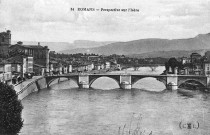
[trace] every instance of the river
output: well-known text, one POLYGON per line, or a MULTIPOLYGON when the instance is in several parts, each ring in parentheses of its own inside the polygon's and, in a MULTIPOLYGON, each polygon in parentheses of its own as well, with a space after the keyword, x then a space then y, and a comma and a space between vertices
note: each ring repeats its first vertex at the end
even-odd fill
MULTIPOLYGON (((184 92, 172 91, 166 90, 164 84, 152 78, 147 78, 140 80, 134 85, 132 90, 121 90, 116 82, 109 78, 103 77, 98 79, 92 84, 92 88, 88 90, 80 90, 74 81, 68 81, 53 85, 48 89, 44 89, 36 93, 33 93, 21 101, 24 107, 22 115, 24 122, 23 128, 21 130, 20 135, 123 135, 122 131, 127 135, 130 129, 130 133, 134 133, 134 130, 137 129, 147 135, 210 135, 210 94, 198 91, 193 91, 189 93, 184 92)), ((159 74, 163 72, 163 67, 158 67, 154 72, 149 68, 145 67, 135 71, 130 70, 124 71, 117 71, 120 72, 133 73, 133 72, 153 74, 159 74)))

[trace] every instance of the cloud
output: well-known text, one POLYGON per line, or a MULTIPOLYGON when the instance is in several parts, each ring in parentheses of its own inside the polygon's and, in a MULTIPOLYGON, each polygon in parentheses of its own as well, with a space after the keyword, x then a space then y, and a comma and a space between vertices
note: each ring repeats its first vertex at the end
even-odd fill
POLYGON ((30 2, 27 0, 3 0, 0 4, 0 18, 4 18, 0 22, 0 29, 4 30, 4 28, 11 29, 15 40, 20 40, 65 41, 70 41, 77 39, 102 40, 104 39, 109 40, 130 40, 149 37, 166 38, 185 38, 191 36, 194 34, 206 32, 209 27, 210 21, 210 0, 193 0, 189 1, 179 0, 105 0, 30 0, 30 2), (140 10, 140 12, 88 12, 76 11, 77 8, 126 8, 135 8, 140 10), (75 11, 70 11, 71 7, 75 9, 75 11))
POLYGON ((49 1, 51 0, 37 0, 34 4, 34 12, 35 16, 34 17, 34 21, 43 22, 71 22, 78 18, 78 15, 73 13, 70 13, 70 6, 68 2, 64 0, 63 1, 57 0, 49 1))

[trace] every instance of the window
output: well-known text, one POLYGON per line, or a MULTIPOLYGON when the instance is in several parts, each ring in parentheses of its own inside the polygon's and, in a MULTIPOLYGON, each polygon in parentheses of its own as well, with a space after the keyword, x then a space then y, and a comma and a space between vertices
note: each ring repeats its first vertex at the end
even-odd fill
POLYGON ((42 58, 45 58, 45 53, 46 52, 42 51, 42 58))
POLYGON ((6 37, 2 36, 2 42, 5 42, 5 38, 6 37))
POLYGON ((28 68, 28 72, 33 72, 33 68, 28 68))
POLYGON ((14 67, 12 67, 12 71, 16 71, 16 68, 14 67))
POLYGON ((25 53, 27 56, 28 52, 28 49, 25 49, 25 53))
POLYGON ((33 67, 33 63, 28 63, 28 67, 33 67))

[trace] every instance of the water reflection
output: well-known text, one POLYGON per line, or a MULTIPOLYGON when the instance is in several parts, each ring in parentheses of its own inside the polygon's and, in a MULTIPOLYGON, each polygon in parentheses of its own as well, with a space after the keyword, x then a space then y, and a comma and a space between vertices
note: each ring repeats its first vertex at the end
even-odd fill
POLYGON ((177 90, 177 93, 180 94, 180 95, 188 98, 192 98, 199 95, 201 92, 200 90, 193 90, 181 89, 181 88, 177 90))

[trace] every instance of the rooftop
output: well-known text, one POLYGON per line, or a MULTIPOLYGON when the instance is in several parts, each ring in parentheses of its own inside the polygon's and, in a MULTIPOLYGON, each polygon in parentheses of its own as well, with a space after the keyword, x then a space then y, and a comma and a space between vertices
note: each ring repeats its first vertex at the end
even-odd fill
POLYGON ((11 47, 20 46, 25 48, 38 49, 48 49, 48 46, 41 46, 39 42, 38 41, 38 45, 24 45, 23 42, 19 41, 18 43, 17 41, 17 44, 11 46, 11 47))

